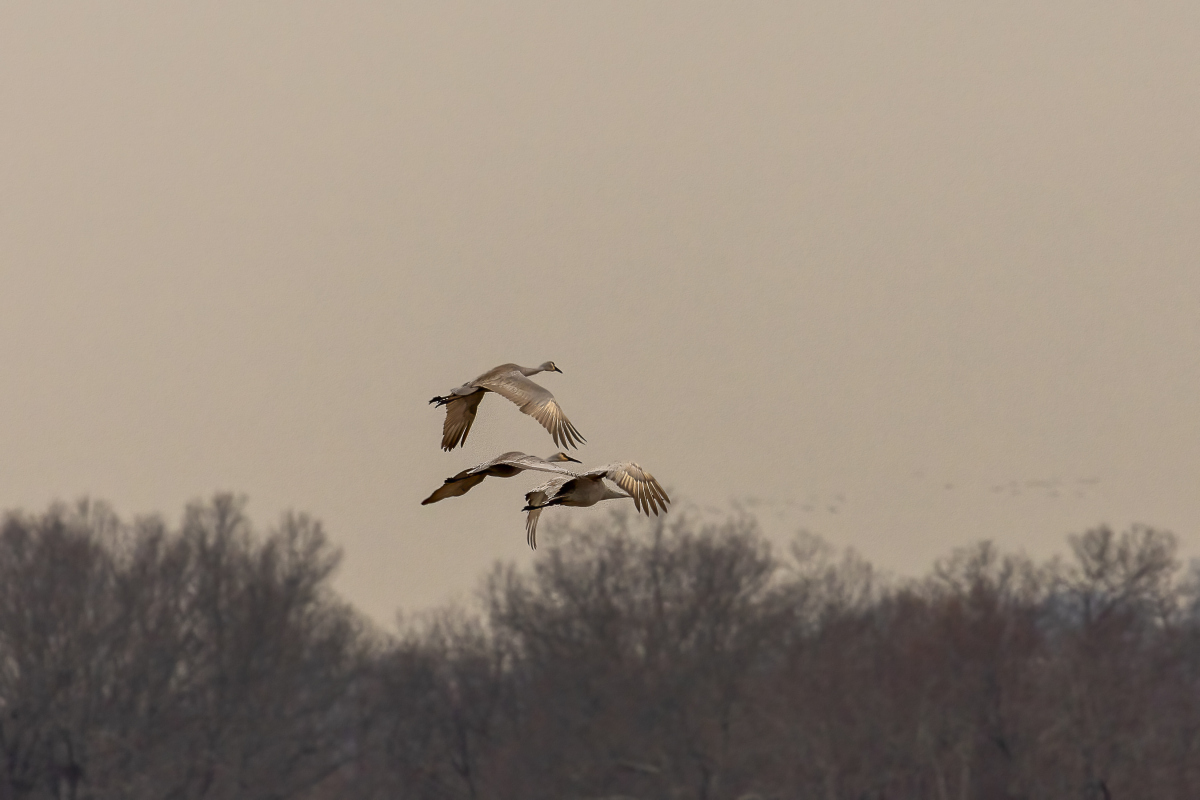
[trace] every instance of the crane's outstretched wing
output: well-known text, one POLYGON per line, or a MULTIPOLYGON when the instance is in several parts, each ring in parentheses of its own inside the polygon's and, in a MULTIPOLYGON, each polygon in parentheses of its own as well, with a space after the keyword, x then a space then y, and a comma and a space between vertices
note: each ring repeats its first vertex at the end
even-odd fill
POLYGON ((575 448, 586 441, 569 420, 556 401, 553 394, 514 369, 505 373, 483 376, 475 381, 474 385, 496 392, 517 405, 521 411, 533 417, 548 430, 557 446, 575 448))
POLYGON ((583 474, 591 476, 601 475, 614 483, 631 496, 638 511, 648 516, 653 512, 657 517, 660 508, 665 512, 670 499, 654 477, 634 462, 618 462, 587 471, 583 474))
POLYGON ((555 473, 569 477, 575 477, 577 473, 559 466, 537 456, 529 455, 516 451, 509 451, 487 461, 462 471, 444 481, 444 485, 436 490, 420 504, 425 505, 451 497, 462 496, 489 476, 511 477, 525 470, 532 470, 555 473))
POLYGON ((443 450, 449 451, 464 442, 476 417, 478 407, 485 393, 481 390, 469 394, 453 397, 445 403, 447 411, 443 427, 443 437, 441 445, 443 450))
POLYGON ((492 470, 497 467, 506 468, 511 468, 514 473, 525 470, 531 470, 556 473, 575 477, 575 472, 557 465, 537 456, 525 454, 518 451, 505 453, 487 462, 478 465, 466 471, 465 474, 472 475, 492 470))
POLYGON ((455 497, 464 495, 472 488, 482 482, 487 475, 481 474, 446 479, 443 486, 434 491, 431 495, 422 501, 422 505, 431 504, 450 497, 455 497))
POLYGON ((570 478, 562 477, 556 477, 525 494, 528 509, 526 522, 527 536, 527 542, 531 548, 536 550, 536 532, 537 524, 546 501, 555 495, 558 491, 570 478))

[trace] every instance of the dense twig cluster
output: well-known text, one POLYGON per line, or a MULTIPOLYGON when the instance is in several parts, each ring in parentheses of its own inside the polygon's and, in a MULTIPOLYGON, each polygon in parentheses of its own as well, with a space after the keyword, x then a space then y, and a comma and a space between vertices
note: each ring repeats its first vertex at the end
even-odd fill
POLYGON ((1172 535, 1140 526, 1118 534, 1102 527, 1071 538, 1071 557, 1038 564, 982 544, 954 553, 920 581, 886 581, 854 554, 837 554, 819 540, 799 536, 785 556, 774 552, 748 519, 707 525, 683 515, 651 523, 616 515, 588 528, 566 529, 530 573, 499 565, 487 578, 475 610, 448 609, 406 626, 393 639, 374 634, 328 592, 327 578, 337 558, 313 521, 292 515, 261 541, 249 535, 237 501, 220 497, 190 509, 179 532, 152 520, 125 527, 96 507, 9 519, 0 538, 0 779, 0 797, 427 798, 1191 798, 1200 796, 1200 593, 1196 569, 1181 576, 1172 535))
POLYGON ((179 798, 290 797, 319 784, 348 762, 355 727, 361 720, 354 693, 369 667, 362 624, 352 611, 329 596, 326 581, 339 560, 316 521, 291 514, 263 541, 253 537, 237 499, 219 495, 212 503, 190 506, 179 529, 172 531, 156 518, 124 526, 103 506, 83 504, 73 509, 57 508, 42 516, 9 515, 0 531, 0 798, 179 798))

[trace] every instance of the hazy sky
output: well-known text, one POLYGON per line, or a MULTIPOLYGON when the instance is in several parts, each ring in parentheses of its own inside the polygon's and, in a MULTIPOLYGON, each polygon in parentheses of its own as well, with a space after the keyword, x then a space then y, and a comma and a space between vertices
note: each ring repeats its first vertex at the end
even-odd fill
POLYGON ((0 507, 40 509, 55 498, 102 497, 125 516, 157 510, 177 519, 186 501, 226 488, 250 495, 252 516, 265 526, 290 507, 320 516, 347 553, 337 586, 377 619, 468 593, 495 558, 528 562, 520 504, 538 476, 487 481, 468 496, 421 508, 418 502, 450 474, 508 449, 553 453, 550 436, 496 395, 486 399, 465 450, 439 451, 442 414, 426 401, 500 363, 555 360, 566 374, 540 377, 590 443, 579 453, 588 464, 634 458, 661 479, 681 508, 750 499, 774 537, 805 527, 899 572, 923 571, 937 555, 984 537, 1043 556, 1089 525, 1140 521, 1176 531, 1190 556, 1200 553, 1200 4, 1139 2, 919 3, 201 3, 7 4, 0 32, 0 337, 6 354, 0 376, 0 507))

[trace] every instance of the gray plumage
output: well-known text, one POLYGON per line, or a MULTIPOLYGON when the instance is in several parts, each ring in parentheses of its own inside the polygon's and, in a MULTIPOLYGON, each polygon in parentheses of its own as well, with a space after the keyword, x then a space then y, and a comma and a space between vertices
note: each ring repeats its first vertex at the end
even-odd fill
POLYGON ((517 404, 521 411, 533 417, 547 429, 557 446, 573 448, 586 441, 573 426, 549 391, 530 380, 530 376, 549 371, 562 373, 553 362, 546 362, 537 367, 524 367, 511 363, 498 366, 469 382, 453 390, 446 396, 433 397, 429 403, 448 406, 443 428, 442 448, 448 451, 463 443, 475 419, 478 406, 487 391, 494 392, 517 404))
POLYGON ((463 471, 445 480, 443 485, 422 501, 422 505, 433 503, 451 497, 462 496, 489 476, 506 478, 514 476, 526 470, 535 470, 545 472, 553 472, 573 477, 576 473, 555 464, 565 462, 582 463, 560 451, 544 459, 516 451, 510 451, 463 471))
POLYGON ((536 549, 536 528, 542 509, 556 505, 579 507, 591 506, 603 500, 632 498, 638 511, 649 516, 652 512, 657 516, 660 509, 665 512, 670 499, 654 477, 634 462, 617 462, 569 477, 558 476, 526 493, 527 541, 531 548, 536 549), (605 481, 610 481, 616 488, 605 481))

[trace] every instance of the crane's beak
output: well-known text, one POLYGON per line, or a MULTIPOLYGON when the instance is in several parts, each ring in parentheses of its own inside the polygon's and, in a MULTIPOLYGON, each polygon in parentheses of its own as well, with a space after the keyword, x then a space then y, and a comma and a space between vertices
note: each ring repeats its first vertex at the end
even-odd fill
POLYGON ((564 453, 565 460, 571 462, 578 463, 582 463, 582 461, 568 456, 564 453))
POLYGON ((555 372, 559 372, 557 373, 563 374, 563 371, 559 368, 556 366, 554 369, 555 372))

